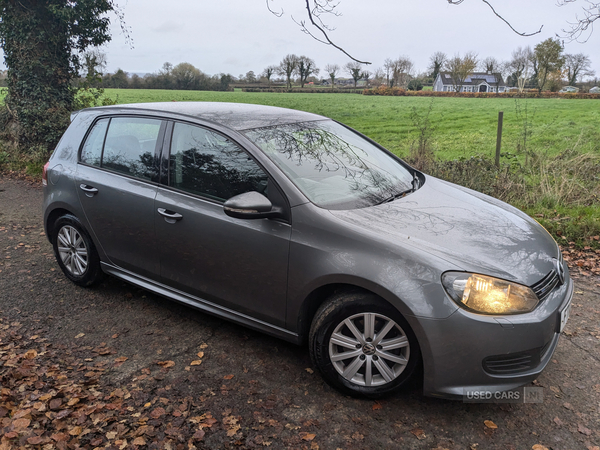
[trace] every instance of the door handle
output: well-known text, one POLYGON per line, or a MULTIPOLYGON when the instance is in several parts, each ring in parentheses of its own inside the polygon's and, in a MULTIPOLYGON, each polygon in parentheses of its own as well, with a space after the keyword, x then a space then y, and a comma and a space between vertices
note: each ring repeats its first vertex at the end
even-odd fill
POLYGON ((84 191, 86 196, 91 197, 98 193, 98 189, 88 185, 84 184, 80 184, 80 189, 84 191))
POLYGON ((174 223, 180 220, 184 217, 180 214, 163 208, 158 208, 158 213, 163 216, 168 223, 174 223))

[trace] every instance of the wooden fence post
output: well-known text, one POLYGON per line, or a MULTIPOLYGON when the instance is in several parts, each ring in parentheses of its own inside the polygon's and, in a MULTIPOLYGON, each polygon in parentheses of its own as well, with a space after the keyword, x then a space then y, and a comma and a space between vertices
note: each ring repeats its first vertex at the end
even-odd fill
POLYGON ((503 111, 499 111, 498 118, 497 141, 495 159, 495 163, 498 168, 500 167, 500 155, 502 138, 503 122, 503 111))

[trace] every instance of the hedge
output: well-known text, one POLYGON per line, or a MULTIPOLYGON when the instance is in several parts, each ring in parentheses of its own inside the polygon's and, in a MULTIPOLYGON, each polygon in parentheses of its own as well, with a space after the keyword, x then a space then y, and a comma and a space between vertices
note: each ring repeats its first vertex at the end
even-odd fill
POLYGON ((445 92, 423 91, 411 91, 396 87, 380 86, 376 88, 363 90, 362 95, 398 96, 433 97, 450 97, 473 98, 554 98, 577 99, 600 99, 600 94, 578 93, 563 93, 544 91, 540 93, 535 91, 499 93, 483 92, 474 93, 466 92, 445 92))

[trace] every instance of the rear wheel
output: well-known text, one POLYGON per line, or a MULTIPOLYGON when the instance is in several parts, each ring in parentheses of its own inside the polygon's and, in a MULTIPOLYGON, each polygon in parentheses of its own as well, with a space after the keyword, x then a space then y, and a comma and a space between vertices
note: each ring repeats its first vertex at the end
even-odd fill
POLYGON ((63 272, 71 281, 80 286, 86 287, 95 284, 103 278, 103 273, 100 266, 100 261, 95 247, 91 239, 77 218, 72 215, 65 215, 58 218, 53 227, 52 243, 56 259, 63 272))
POLYGON ((408 380, 414 371, 420 358, 419 348, 415 336, 405 319, 392 307, 377 297, 367 293, 338 294, 320 307, 312 323, 309 339, 311 358, 329 384, 347 394, 358 396, 376 397, 393 392, 408 380))

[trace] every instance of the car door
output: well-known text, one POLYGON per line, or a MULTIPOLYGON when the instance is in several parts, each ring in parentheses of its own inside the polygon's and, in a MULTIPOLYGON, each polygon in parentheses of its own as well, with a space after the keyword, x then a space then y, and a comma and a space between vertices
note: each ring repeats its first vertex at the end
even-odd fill
POLYGON ((172 135, 166 150, 170 149, 163 185, 159 187, 155 203, 156 234, 163 283, 229 309, 281 326, 285 323, 288 259, 291 228, 289 222, 264 219, 254 220, 234 219, 223 212, 223 201, 243 192, 258 191, 270 198, 273 203, 286 208, 284 197, 262 167, 240 146, 225 136, 210 129, 184 123, 174 123, 172 135))
POLYGON ((160 119, 143 117, 111 117, 98 120, 89 133, 81 150, 76 179, 79 198, 92 232, 107 257, 113 264, 143 276, 158 279, 160 270, 158 255, 155 248, 154 207, 158 181, 158 153, 162 145, 166 123, 160 119))

